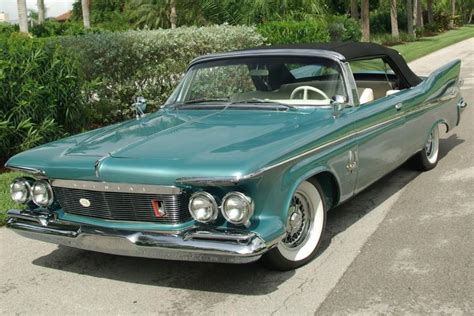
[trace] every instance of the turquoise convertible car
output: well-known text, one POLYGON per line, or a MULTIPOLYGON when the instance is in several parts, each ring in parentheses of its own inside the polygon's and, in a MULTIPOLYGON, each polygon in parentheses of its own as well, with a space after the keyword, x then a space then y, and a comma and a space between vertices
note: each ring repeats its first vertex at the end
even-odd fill
POLYGON ((202 56, 192 61, 182 80, 165 105, 155 112, 144 114, 146 101, 139 97, 134 105, 138 116, 134 119, 46 144, 14 156, 6 163, 6 167, 31 174, 15 180, 11 185, 11 198, 24 206, 21 210, 8 210, 7 226, 25 237, 82 249, 120 255, 165 259, 233 263, 246 263, 261 259, 271 269, 290 270, 305 264, 315 257, 324 232, 327 211, 347 200, 411 158, 421 170, 429 170, 437 166, 440 129, 449 130, 459 124, 461 112, 467 106, 460 94, 460 60, 452 61, 425 78, 418 77, 395 50, 368 43, 333 43, 296 46, 267 47, 202 56))

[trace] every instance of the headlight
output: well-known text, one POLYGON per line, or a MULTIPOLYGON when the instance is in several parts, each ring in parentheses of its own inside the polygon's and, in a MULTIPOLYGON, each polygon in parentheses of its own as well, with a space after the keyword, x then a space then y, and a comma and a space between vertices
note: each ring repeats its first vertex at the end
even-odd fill
POLYGON ((218 213, 218 209, 217 204, 213 196, 206 192, 196 192, 191 196, 188 207, 191 215, 195 220, 199 222, 206 223, 213 221, 217 218, 218 213))
POLYGON ((33 185, 31 189, 32 199, 35 204, 41 207, 47 207, 51 205, 54 199, 53 197, 53 193, 52 189, 50 185, 47 181, 41 180, 37 180, 33 185))
POLYGON ((30 183, 27 179, 23 178, 17 178, 11 183, 10 187, 10 191, 11 199, 16 203, 20 204, 24 204, 30 201, 31 199, 31 187, 30 183))
POLYGON ((222 204, 222 211, 223 215, 227 221, 233 224, 239 225, 240 224, 247 225, 254 211, 254 205, 252 199, 243 194, 239 192, 230 192, 224 196, 222 204))

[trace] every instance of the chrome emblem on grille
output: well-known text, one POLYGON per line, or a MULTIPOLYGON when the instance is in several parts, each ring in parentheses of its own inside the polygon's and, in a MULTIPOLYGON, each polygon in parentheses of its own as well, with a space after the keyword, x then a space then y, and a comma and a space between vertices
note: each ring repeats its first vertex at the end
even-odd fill
POLYGON ((82 198, 79 201, 79 203, 84 207, 90 207, 91 203, 88 199, 82 198))

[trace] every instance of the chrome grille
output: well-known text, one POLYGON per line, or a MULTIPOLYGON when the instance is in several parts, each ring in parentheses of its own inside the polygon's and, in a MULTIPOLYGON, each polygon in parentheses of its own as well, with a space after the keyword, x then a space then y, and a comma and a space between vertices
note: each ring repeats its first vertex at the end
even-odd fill
POLYGON ((116 192, 109 192, 59 187, 52 186, 57 200, 66 213, 85 216, 112 220, 125 221, 157 222, 174 224, 186 221, 191 218, 187 209, 188 196, 183 193, 174 195, 170 194, 159 194, 116 192), (156 217, 153 205, 153 201, 158 201, 164 208, 166 214, 161 217, 156 217), (90 203, 90 207, 85 207, 79 203, 80 199, 87 199, 90 203))

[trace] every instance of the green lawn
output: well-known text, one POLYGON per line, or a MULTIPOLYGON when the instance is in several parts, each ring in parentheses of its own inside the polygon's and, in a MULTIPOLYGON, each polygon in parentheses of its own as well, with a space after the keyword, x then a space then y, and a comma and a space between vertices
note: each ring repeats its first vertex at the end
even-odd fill
POLYGON ((16 204, 11 200, 9 190, 10 190, 9 186, 12 180, 17 177, 21 176, 23 174, 16 172, 7 172, 0 174, 0 226, 3 226, 5 224, 6 216, 6 210, 13 208, 20 208, 21 206, 16 204))
POLYGON ((435 36, 422 38, 415 42, 408 43, 400 45, 393 46, 393 48, 399 51, 402 55, 408 62, 426 55, 440 49, 464 40, 469 38, 474 37, 474 25, 468 25, 452 30, 446 32, 435 36))

